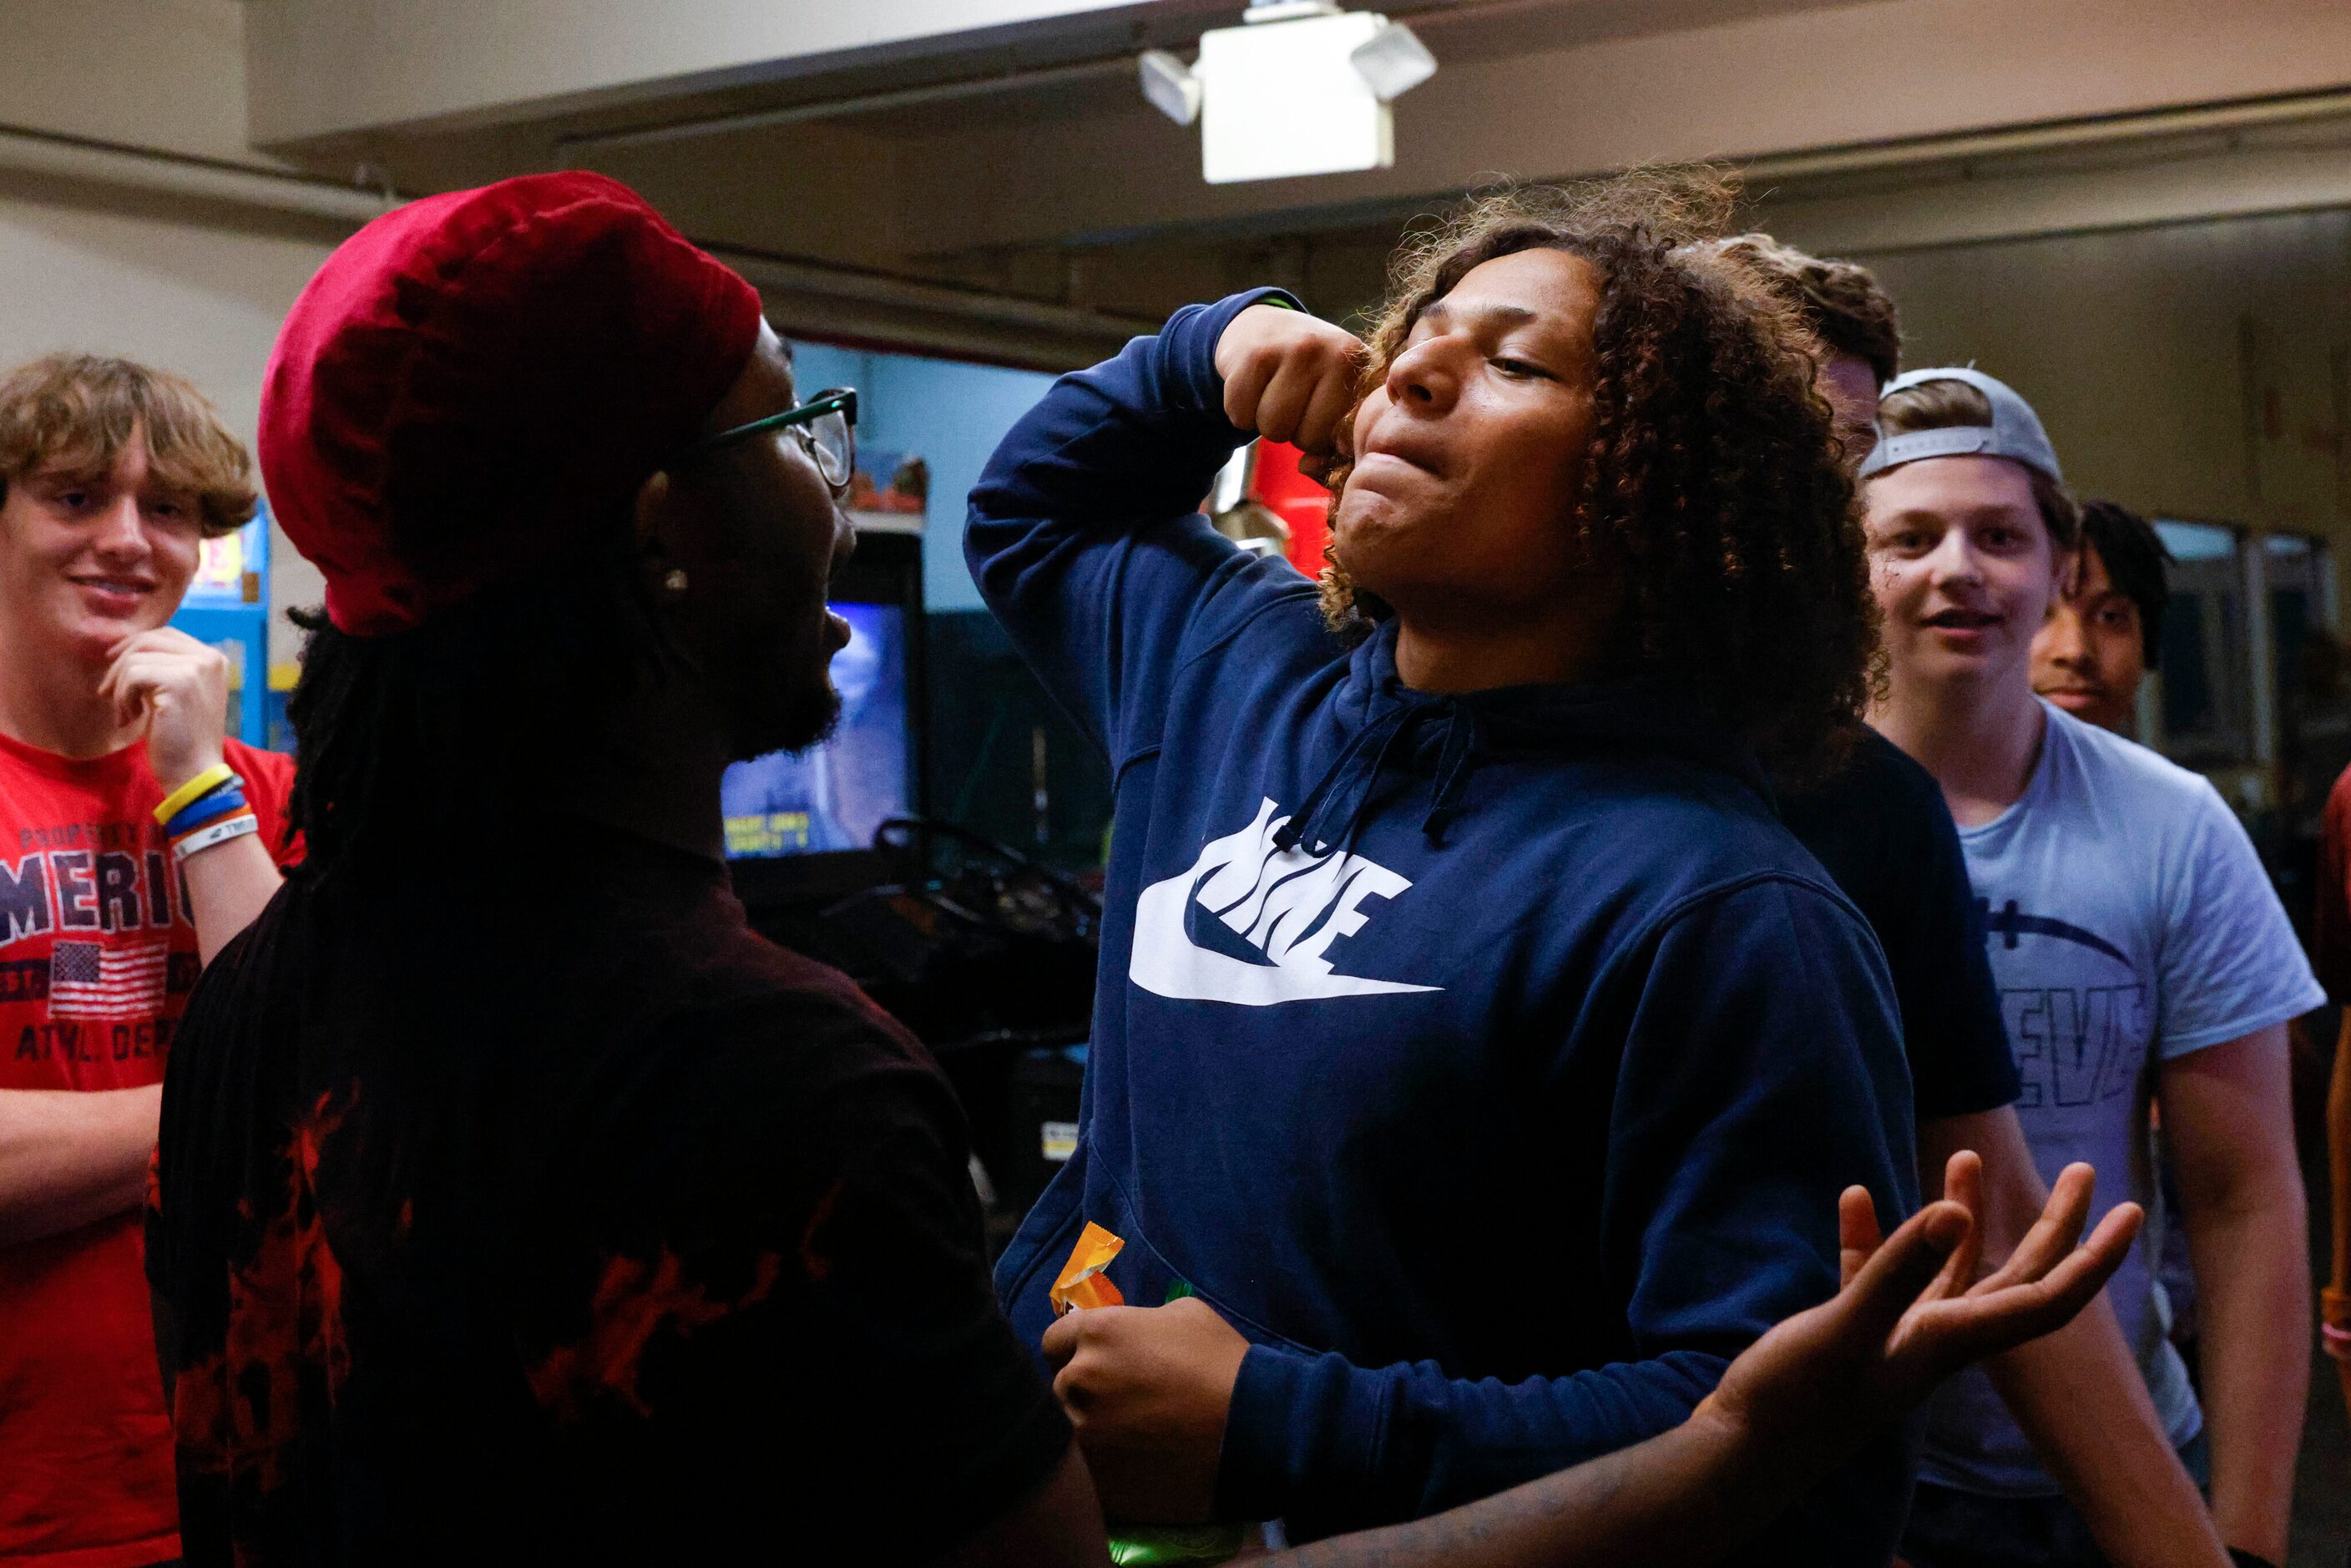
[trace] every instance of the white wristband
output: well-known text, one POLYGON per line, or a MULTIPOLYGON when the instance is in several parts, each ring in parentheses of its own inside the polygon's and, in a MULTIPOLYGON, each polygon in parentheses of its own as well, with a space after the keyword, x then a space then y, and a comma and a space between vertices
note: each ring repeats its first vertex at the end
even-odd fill
POLYGON ((175 862, 183 862, 192 856, 204 850, 258 831, 258 818, 250 811, 244 811, 197 830, 176 841, 172 846, 175 862))

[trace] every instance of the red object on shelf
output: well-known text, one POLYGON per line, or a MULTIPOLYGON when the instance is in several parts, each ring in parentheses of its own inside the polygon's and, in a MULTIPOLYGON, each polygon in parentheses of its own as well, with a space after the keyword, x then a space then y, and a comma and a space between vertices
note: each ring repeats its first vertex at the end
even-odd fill
POLYGON ((1326 565, 1325 551, 1329 540, 1328 514, 1331 497, 1322 485, 1301 472, 1301 452, 1292 444, 1259 440, 1249 486, 1251 495, 1282 519, 1291 532, 1285 554, 1296 568, 1309 579, 1318 579, 1326 565))

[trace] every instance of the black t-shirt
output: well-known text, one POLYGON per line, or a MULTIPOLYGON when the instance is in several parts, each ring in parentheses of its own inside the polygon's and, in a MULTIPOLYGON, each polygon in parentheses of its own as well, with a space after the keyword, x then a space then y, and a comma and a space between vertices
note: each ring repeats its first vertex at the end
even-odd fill
POLYGON ((720 866, 627 837, 564 824, 564 860, 459 855, 345 886, 300 873, 205 972, 174 1045, 168 1075, 147 1260, 177 1437, 183 1542, 190 1564, 643 1563, 918 1562, 962 1539, 1039 1486, 1067 1449, 1069 1428, 994 1302, 960 1111, 924 1050, 837 974, 750 933, 720 866))
POLYGON ((1922 1121, 1994 1109, 2013 1103, 2021 1089, 1986 952, 1984 923, 1969 881, 1962 848, 1939 788, 1928 771, 1877 732, 1865 728, 1847 766, 1825 785, 1782 801, 1782 819, 1865 917, 1878 936, 1894 984, 1914 1086, 1915 1115, 1922 1121))

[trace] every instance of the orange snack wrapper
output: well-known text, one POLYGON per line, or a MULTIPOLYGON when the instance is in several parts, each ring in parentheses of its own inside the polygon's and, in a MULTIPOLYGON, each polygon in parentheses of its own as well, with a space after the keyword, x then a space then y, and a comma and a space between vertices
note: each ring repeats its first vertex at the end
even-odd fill
POLYGON ((1092 1222, 1086 1223, 1069 1260, 1049 1291, 1049 1301, 1056 1317, 1073 1310, 1124 1304, 1123 1294, 1102 1272, 1123 1248, 1124 1240, 1092 1222))

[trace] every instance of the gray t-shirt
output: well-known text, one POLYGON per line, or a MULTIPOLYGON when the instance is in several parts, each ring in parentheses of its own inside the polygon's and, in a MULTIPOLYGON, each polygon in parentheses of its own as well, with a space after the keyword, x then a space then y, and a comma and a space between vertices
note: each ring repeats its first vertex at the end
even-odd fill
MULTIPOLYGON (((2075 1160, 2091 1162, 2099 1175, 2092 1221, 2126 1198, 2157 1210, 2147 1154, 2148 1106, 2158 1064, 2297 1017, 2325 1000, 2246 834, 2209 782, 2146 748, 2043 705, 2048 721, 2040 759, 2023 797, 1992 821, 1960 832, 1971 884, 1985 905, 1991 960, 2023 1090, 2015 1105, 2044 1181, 2075 1160)), ((2011 1497, 2057 1493, 1980 1368, 1956 1377, 1932 1403, 1926 1480, 2011 1497)), ((2202 1417, 2180 1357, 2165 1336, 2151 1224, 2106 1290, 2175 1445, 2199 1430, 2202 1417)))

